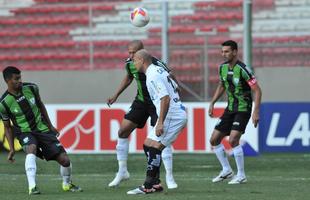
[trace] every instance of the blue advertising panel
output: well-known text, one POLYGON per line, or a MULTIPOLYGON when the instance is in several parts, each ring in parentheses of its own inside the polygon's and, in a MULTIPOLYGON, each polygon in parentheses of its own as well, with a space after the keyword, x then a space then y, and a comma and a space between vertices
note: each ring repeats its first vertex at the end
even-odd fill
POLYGON ((259 137, 260 151, 263 152, 310 152, 310 109, 310 103, 264 103, 261 107, 260 116, 259 133, 259 137))

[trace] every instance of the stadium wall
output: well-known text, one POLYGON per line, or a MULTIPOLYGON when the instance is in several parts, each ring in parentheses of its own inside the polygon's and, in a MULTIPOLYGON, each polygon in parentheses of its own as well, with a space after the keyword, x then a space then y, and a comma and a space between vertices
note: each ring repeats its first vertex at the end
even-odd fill
MULTIPOLYGON (((125 70, 101 70, 95 71, 26 71, 22 72, 22 78, 24 82, 32 82, 39 85, 41 97, 44 103, 49 104, 95 103, 105 103, 107 99, 115 93, 126 73, 125 70)), ((130 102, 134 99, 136 92, 136 83, 132 83, 119 98, 117 102, 130 102)), ((6 88, 7 87, 1 77, 1 94, 3 93, 6 88)))
MULTIPOLYGON (((23 81, 28 82, 33 82, 39 84, 42 98, 45 103, 52 104, 88 103, 104 103, 108 97, 114 94, 125 74, 125 70, 117 70, 80 71, 23 71, 23 81)), ((263 102, 309 102, 310 98, 310 93, 306 91, 307 86, 310 85, 310 68, 304 67, 296 67, 292 68, 286 67, 280 68, 282 67, 266 68, 255 68, 256 75, 263 90, 263 102)), ((136 83, 132 83, 126 91, 119 97, 118 101, 119 103, 130 102, 133 100, 136 93, 136 83)), ((1 78, 1 92, 2 94, 7 87, 1 78)))
POLYGON ((263 92, 263 102, 310 102, 310 95, 308 87, 310 83, 310 67, 276 67, 270 68, 265 67, 263 68, 259 68, 255 70, 257 76, 261 87, 263 92))

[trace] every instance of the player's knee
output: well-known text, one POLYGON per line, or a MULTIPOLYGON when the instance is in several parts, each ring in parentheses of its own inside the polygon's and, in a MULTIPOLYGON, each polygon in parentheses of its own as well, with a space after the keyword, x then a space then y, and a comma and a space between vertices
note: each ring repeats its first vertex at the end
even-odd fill
POLYGON ((118 132, 119 139, 120 138, 128 138, 131 132, 130 132, 124 128, 121 127, 118 132))
POLYGON ((64 167, 69 167, 70 165, 70 160, 71 159, 67 158, 63 160, 61 165, 64 167))
POLYGON ((69 167, 70 165, 70 160, 67 154, 65 153, 61 153, 58 157, 57 162, 58 160, 58 163, 64 167, 69 167))
POLYGON ((25 148, 25 152, 28 154, 32 153, 30 154, 36 154, 37 148, 38 147, 34 144, 29 144, 31 145, 26 145, 25 148))
POLYGON ((231 147, 235 147, 239 145, 239 140, 236 138, 229 138, 229 145, 230 143, 231 147))
POLYGON ((162 144, 156 141, 152 141, 150 145, 150 147, 157 149, 161 151, 166 147, 162 144))
POLYGON ((220 144, 220 140, 219 142, 218 139, 213 137, 210 138, 210 143, 212 146, 216 146, 220 144))

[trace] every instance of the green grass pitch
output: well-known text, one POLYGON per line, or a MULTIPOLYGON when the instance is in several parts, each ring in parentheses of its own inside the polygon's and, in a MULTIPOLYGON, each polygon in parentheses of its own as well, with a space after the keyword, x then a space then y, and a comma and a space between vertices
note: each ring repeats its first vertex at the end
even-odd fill
MULTIPOLYGON (((59 200, 69 200, 73 199, 80 200, 92 200, 105 199, 109 200, 120 199, 177 200, 196 199, 201 200, 205 199, 210 200, 245 200, 260 199, 281 200, 310 199, 310 154, 264 154, 257 157, 246 157, 245 162, 245 167, 248 179, 248 183, 240 185, 228 185, 226 181, 215 184, 211 183, 211 179, 221 170, 214 154, 174 154, 174 172, 179 188, 174 190, 165 189, 164 192, 160 193, 139 196, 126 194, 127 191, 134 188, 143 182, 145 174, 145 158, 143 154, 134 154, 129 156, 128 167, 131 174, 130 180, 123 182, 118 188, 110 188, 106 185, 113 179, 117 167, 116 156, 109 154, 85 155, 69 155, 73 164, 73 179, 74 183, 81 186, 85 191, 81 193, 66 193, 61 190, 61 178, 59 174, 59 166, 54 162, 46 162, 38 159, 37 166, 37 183, 42 194, 37 196, 29 196, 27 192, 27 182, 24 170, 24 163, 25 155, 22 153, 17 153, 15 164, 9 164, 6 160, 6 153, 0 153, 0 200, 22 200, 26 199, 59 200)), ((165 188, 163 165, 162 168, 162 182, 165 188)), ((230 162, 235 170, 234 159, 230 158, 230 162)))

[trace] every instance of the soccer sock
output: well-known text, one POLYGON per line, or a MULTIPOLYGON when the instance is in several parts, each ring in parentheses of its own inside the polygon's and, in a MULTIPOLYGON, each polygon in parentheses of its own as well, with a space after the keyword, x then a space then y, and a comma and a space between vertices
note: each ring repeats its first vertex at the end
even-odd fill
POLYGON ((220 145, 214 146, 214 150, 217 157, 223 169, 223 171, 227 171, 231 170, 231 166, 230 165, 225 151, 224 148, 223 144, 218 144, 220 145))
POLYGON ((36 156, 33 154, 28 154, 26 155, 25 164, 25 169, 27 177, 29 188, 32 188, 36 186, 35 178, 36 174, 36 156))
POLYGON ((72 165, 71 162, 69 167, 66 167, 60 166, 60 173, 63 179, 63 184, 66 185, 70 184, 71 182, 71 175, 72 169, 72 165))
POLYGON ((146 179, 144 183, 145 188, 148 189, 152 188, 154 184, 159 184, 160 182, 159 178, 159 174, 161 162, 161 150, 151 147, 146 147, 148 150, 148 161, 147 166, 146 179))
POLYGON ((162 152, 162 160, 166 171, 166 175, 168 176, 172 176, 173 170, 173 157, 171 145, 170 145, 165 148, 164 149, 162 152))
POLYGON ((127 170, 127 164, 128 154, 129 146, 129 142, 128 138, 118 138, 116 149, 117 155, 117 157, 119 168, 118 172, 125 173, 127 170))
POLYGON ((238 171, 237 176, 245 176, 244 167, 244 155, 243 150, 241 145, 239 145, 233 148, 233 152, 235 159, 238 171))

